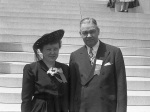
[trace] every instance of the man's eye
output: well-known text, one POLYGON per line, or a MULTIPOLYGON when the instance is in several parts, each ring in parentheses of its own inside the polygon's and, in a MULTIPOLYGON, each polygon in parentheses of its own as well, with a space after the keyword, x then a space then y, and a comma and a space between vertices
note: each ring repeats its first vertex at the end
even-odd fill
POLYGON ((89 33, 87 31, 83 31, 82 33, 83 35, 87 35, 89 33))
POLYGON ((89 31, 91 35, 92 34, 96 32, 95 30, 91 30, 89 31))

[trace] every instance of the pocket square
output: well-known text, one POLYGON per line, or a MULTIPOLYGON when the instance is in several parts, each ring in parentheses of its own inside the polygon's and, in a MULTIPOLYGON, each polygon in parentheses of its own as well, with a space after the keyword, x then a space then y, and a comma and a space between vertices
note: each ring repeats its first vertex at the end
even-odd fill
POLYGON ((108 62, 104 64, 104 66, 108 66, 114 64, 112 63, 108 62))

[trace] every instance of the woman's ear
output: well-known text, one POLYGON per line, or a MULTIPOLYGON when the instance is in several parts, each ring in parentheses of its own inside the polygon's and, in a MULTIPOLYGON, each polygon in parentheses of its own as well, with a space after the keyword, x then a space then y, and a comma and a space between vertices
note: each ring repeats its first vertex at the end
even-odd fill
POLYGON ((60 40, 59 44, 59 48, 61 48, 62 44, 62 40, 60 40))

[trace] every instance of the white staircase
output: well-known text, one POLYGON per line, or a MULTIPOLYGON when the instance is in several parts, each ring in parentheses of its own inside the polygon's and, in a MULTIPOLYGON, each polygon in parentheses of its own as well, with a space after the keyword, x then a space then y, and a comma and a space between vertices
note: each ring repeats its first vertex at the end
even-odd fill
POLYGON ((0 0, 0 112, 20 112, 21 95, 22 79, 22 70, 25 64, 29 63, 34 61, 34 56, 32 48, 33 43, 42 35, 49 32, 62 28, 66 31, 63 40, 63 45, 60 51, 58 61, 68 64, 69 60, 69 56, 71 52, 77 49, 83 45, 83 42, 79 34, 79 23, 81 18, 88 17, 92 17, 96 19, 100 27, 101 33, 99 38, 104 42, 113 45, 120 47, 123 53, 126 67, 127 78, 128 96, 128 107, 127 112, 150 112, 150 46, 150 15, 146 14, 136 13, 115 13, 114 9, 110 9, 106 7, 107 1, 105 0, 40 0, 0 0))

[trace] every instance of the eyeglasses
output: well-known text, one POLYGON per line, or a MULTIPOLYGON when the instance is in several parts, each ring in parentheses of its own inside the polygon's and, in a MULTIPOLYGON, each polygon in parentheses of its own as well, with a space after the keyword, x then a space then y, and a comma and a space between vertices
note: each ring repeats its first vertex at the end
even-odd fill
POLYGON ((80 33, 84 36, 88 36, 88 34, 91 34, 92 35, 96 33, 96 29, 91 29, 93 30, 85 31, 80 31, 80 33))

